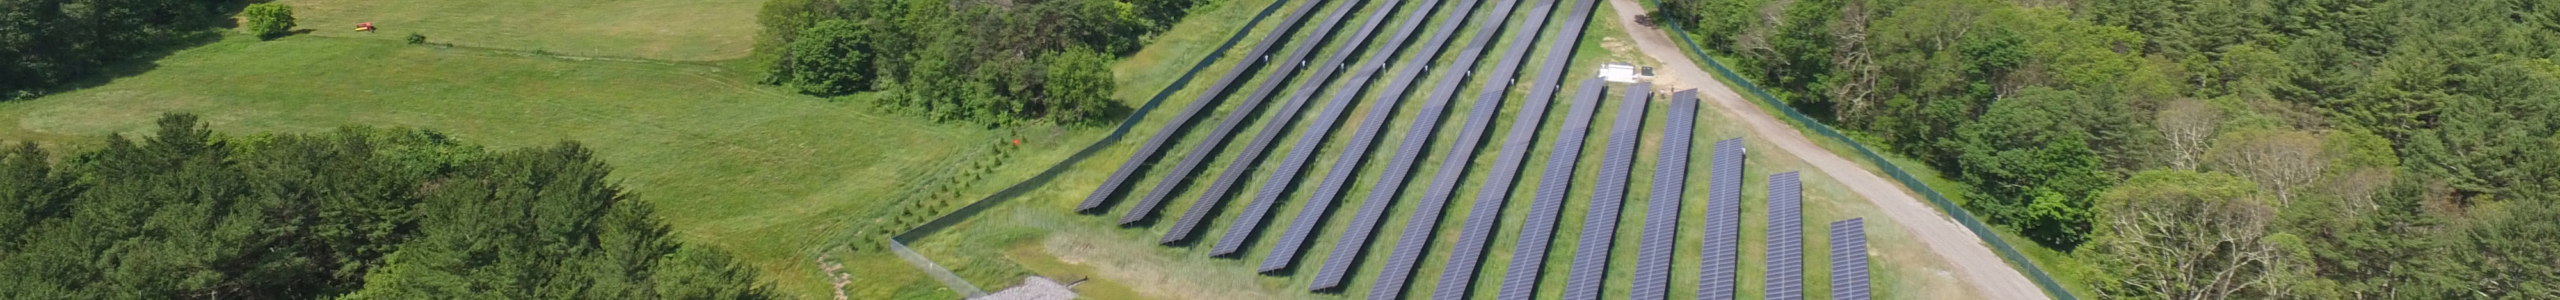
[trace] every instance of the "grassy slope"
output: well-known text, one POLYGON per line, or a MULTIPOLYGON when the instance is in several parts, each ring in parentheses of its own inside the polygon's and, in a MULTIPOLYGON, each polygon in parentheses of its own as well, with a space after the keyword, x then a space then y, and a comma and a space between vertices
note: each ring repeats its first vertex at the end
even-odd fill
MULTIPOLYGON (((746 52, 757 2, 582 1, 383 3, 324 0, 288 0, 311 33, 263 42, 237 37, 136 65, 150 70, 84 90, 0 105, 0 140, 35 141, 56 148, 94 148, 105 133, 140 133, 161 112, 191 112, 205 115, 215 129, 231 133, 317 131, 345 125, 409 126, 440 130, 465 140, 503 148, 537 146, 575 139, 596 148, 640 198, 654 203, 686 241, 728 249, 759 268, 786 292, 814 300, 832 294, 813 257, 832 252, 849 266, 855 295, 947 296, 919 273, 885 254, 844 255, 840 247, 853 214, 881 208, 907 175, 995 142, 1000 132, 964 126, 946 126, 754 85, 724 65, 561 56, 536 53, 674 60, 735 59, 746 52), (403 45, 399 38, 420 31, 436 42, 465 46, 448 48, 403 45), (341 27, 368 20, 384 28, 382 33, 356 33, 341 27)), ((1187 21, 1114 67, 1122 85, 1115 97, 1130 106, 1138 105, 1221 42, 1268 0, 1246 0, 1204 5, 1187 21)), ((1011 167, 978 180, 962 197, 975 199, 1029 176, 1107 132, 1098 128, 1032 130, 1011 167)))
MULTIPOLYGON (((1064 214, 1135 146, 1135 140, 1081 165, 1050 186, 943 235, 918 243, 921 250, 940 259, 966 262, 941 262, 965 274, 1009 274, 1008 270, 1075 279, 1091 278, 1081 290, 1097 300, 1142 297, 1173 299, 1212 297, 1238 299, 1340 298, 1365 294, 1412 208, 1410 204, 1435 171, 1442 150, 1455 137, 1444 129, 1375 238, 1348 290, 1341 295, 1302 292, 1309 276, 1268 277, 1252 274, 1270 241, 1258 241, 1241 260, 1206 258, 1206 243, 1184 247, 1156 247, 1153 242, 1168 226, 1163 221, 1148 227, 1125 228, 1109 225, 1117 218, 1064 214), (1003 256, 1003 261, 976 259, 1003 256)), ((1922 251, 1893 251, 1921 247, 1888 222, 1869 222, 1880 298, 1966 298, 1927 287, 1951 284, 1953 279, 1938 275, 1944 264, 1922 251)), ((1851 217, 1880 218, 1882 214, 1834 183, 1807 176, 1808 279, 1809 296, 1827 295, 1827 260, 1820 255, 1827 245, 1820 235, 1825 222, 1851 217)), ((1420 99, 1410 99, 1402 106, 1357 179, 1302 259, 1297 274, 1309 274, 1320 263, 1368 189, 1403 130, 1418 111, 1420 99)), ((1607 296, 1624 297, 1644 203, 1664 105, 1659 102, 1648 116, 1648 128, 1621 221, 1607 296)), ((1480 277, 1476 297, 1490 297, 1509 254, 1526 202, 1566 105, 1555 102, 1504 218, 1480 277)), ((1761 199, 1767 174, 1804 169, 1797 161, 1760 153, 1751 160, 1745 194, 1744 278, 1741 283, 1746 294, 1758 295, 1764 249, 1759 242, 1765 223, 1761 199)), ((1695 157, 1686 210, 1672 297, 1687 297, 1694 292, 1702 224, 1705 173, 1711 162, 1695 157)), ((1569 252, 1580 224, 1614 105, 1599 111, 1577 175, 1575 192, 1559 225, 1553 251, 1569 252)), ((1482 175, 1470 175, 1448 207, 1440 232, 1408 295, 1421 296, 1433 284, 1459 225, 1482 175)), ((1641 60, 1634 52, 1604 47, 1625 30, 1602 18, 1591 24, 1567 78, 1587 78, 1601 62, 1641 60)), ((1320 179, 1370 103, 1362 102, 1302 177, 1302 183, 1320 179)), ((1718 139, 1740 136, 1743 131, 1718 114, 1703 111, 1695 144, 1701 149, 1718 139)), ((1545 53, 1533 53, 1493 129, 1505 128, 1525 95, 1528 77, 1545 53)), ((1276 210, 1266 234, 1283 230, 1311 190, 1303 187, 1276 210)), ((1552 256, 1540 290, 1548 298, 1560 292, 1568 260, 1552 256)), ((1472 82, 1453 105, 1442 127, 1455 127, 1466 114, 1478 84, 1472 82)), ((1245 200, 1232 201, 1197 239, 1215 240, 1245 200)), ((1197 197, 1198 183, 1168 204, 1166 218, 1174 218, 1197 197)), ((1478 172, 1491 161, 1500 135, 1492 135, 1469 171, 1478 172)), ((983 285, 1007 285, 1012 278, 971 278, 983 285)), ((1224 165, 1224 155, 1198 176, 1206 178, 1224 165)), ((1443 73, 1430 76, 1419 84, 1423 91, 1443 73)), ((1759 149, 1773 149, 1754 137, 1748 140, 1759 149)), ((1191 98, 1180 96, 1165 105, 1174 106, 1191 98)), ((1248 180, 1263 180, 1269 166, 1248 180)), ((1247 196, 1260 186, 1238 188, 1247 196)), ((1576 82, 1568 82, 1562 94, 1570 94, 1576 82)), ((1610 16, 1605 5, 1594 16, 1610 16)), ((1433 65, 1446 66, 1453 53, 1433 65)), ((1276 149, 1269 157, 1281 156, 1287 149, 1276 149)), ((1464 43, 1464 32, 1450 47, 1464 43)), ((1492 45, 1494 53, 1510 41, 1492 45)), ((1155 130, 1142 124, 1138 133, 1155 130)), ((1135 187, 1152 187, 1152 179, 1135 187)), ((1478 70, 1489 69, 1490 58, 1478 70)))
POLYGON ((168 111, 204 114, 215 129, 227 132, 308 132, 349 125, 411 126, 439 130, 463 139, 503 148, 537 146, 574 139, 592 146, 619 169, 618 178, 657 209, 686 240, 736 251, 796 293, 817 294, 821 284, 807 262, 809 243, 846 224, 839 215, 870 208, 864 196, 889 194, 900 169, 994 140, 985 130, 939 125, 755 87, 720 68, 695 65, 566 60, 495 51, 408 46, 396 42, 302 35, 261 43, 243 37, 179 52, 159 62, 156 70, 90 89, 0 105, 0 119, 15 121, 0 130, 0 139, 80 142, 110 132, 133 133, 147 128, 154 116, 168 111))

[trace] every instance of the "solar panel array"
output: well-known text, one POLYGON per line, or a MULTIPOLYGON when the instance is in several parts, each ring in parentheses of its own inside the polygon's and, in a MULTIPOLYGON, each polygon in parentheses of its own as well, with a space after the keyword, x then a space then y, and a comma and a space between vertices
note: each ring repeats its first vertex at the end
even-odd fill
MULTIPOLYGON (((1152 216, 1174 192, 1186 183, 1196 169, 1230 139, 1234 130, 1250 118, 1279 86, 1303 67, 1304 59, 1336 29, 1343 17, 1350 15, 1352 9, 1364 4, 1367 0, 1355 0, 1334 8, 1334 13, 1321 23, 1307 38, 1308 42, 1294 46, 1285 59, 1284 68, 1275 71, 1271 80, 1265 80, 1238 108, 1232 109, 1219 126, 1215 127, 1204 140, 1195 145, 1174 168, 1165 174, 1156 187, 1125 213, 1118 223, 1128 225, 1152 216)), ((1337 62, 1321 67, 1327 70, 1310 76, 1309 81, 1321 82, 1329 79, 1337 62)), ((1377 15, 1389 14, 1396 9, 1398 0, 1391 0, 1377 15)), ((1368 36, 1353 36, 1354 40, 1365 41, 1368 36)), ((1374 31, 1364 30, 1360 34, 1368 34, 1374 31)), ((1303 105, 1302 97, 1297 103, 1303 105)))
MULTIPOLYGON (((1351 36, 1350 44, 1341 47, 1323 63, 1321 69, 1312 78, 1302 81, 1281 110, 1255 135, 1255 139, 1233 159, 1189 210, 1158 243, 1169 244, 1185 240, 1193 233, 1195 228, 1227 200, 1228 192, 1262 157, 1298 114, 1307 100, 1322 90, 1327 77, 1339 71, 1342 62, 1364 47, 1376 28, 1384 24, 1383 20, 1394 10, 1395 3, 1389 3, 1387 10, 1372 14, 1359 31, 1351 36)), ((1375 56, 1346 82, 1345 90, 1358 90, 1366 87, 1376 70, 1375 65, 1404 46, 1404 42, 1424 18, 1408 16, 1398 32, 1386 42, 1391 48, 1375 56)), ((1419 7, 1425 10, 1415 16, 1427 16, 1438 7, 1440 0, 1428 0, 1419 7)))
POLYGON ((1205 92, 1171 120, 1146 142, 1077 207, 1078 212, 1091 212, 1104 206, 1119 189, 1127 184, 1126 180, 1158 155, 1165 144, 1180 136, 1201 111, 1217 105, 1223 98, 1228 87, 1249 76, 1267 61, 1267 52, 1301 25, 1308 12, 1323 4, 1326 0, 1310 0, 1298 7, 1246 54, 1247 61, 1232 69, 1223 77, 1208 87, 1205 92))
POLYGON ((1834 222, 1829 225, 1831 290, 1833 300, 1869 300, 1870 292, 1868 258, 1866 254, 1866 238, 1864 233, 1862 219, 1854 218, 1834 222))
MULTIPOLYGON (((1372 188, 1358 216, 1337 242, 1333 251, 1311 285, 1311 289, 1322 290, 1337 287, 1351 270, 1370 239, 1379 219, 1394 201, 1409 178, 1416 162, 1420 160, 1448 107, 1464 84, 1465 77, 1452 76, 1444 78, 1433 90, 1427 103, 1418 118, 1409 123, 1406 137, 1398 141, 1397 152, 1372 188)), ((1481 76, 1488 86, 1509 85, 1523 62, 1532 43, 1516 43, 1507 49, 1492 71, 1469 76, 1481 76)), ((1491 108, 1499 108, 1508 89, 1486 89, 1474 104, 1484 112, 1468 116, 1491 119, 1491 108)), ((1544 19, 1532 19, 1514 31, 1518 41, 1532 41, 1543 28, 1544 19)), ((1579 28, 1567 27, 1565 31, 1575 31, 1579 28)), ((1473 134, 1481 135, 1481 128, 1477 128, 1473 134)), ((1549 73, 1560 73, 1561 69, 1557 68, 1549 73)), ((1552 93, 1552 86, 1543 88, 1552 93)))
MULTIPOLYGON (((1314 96, 1347 66, 1357 70, 1309 126, 1245 213, 1232 224, 1211 255, 1227 257, 1243 247, 1359 96, 1443 0, 1425 0, 1422 14, 1407 14, 1387 49, 1354 66, 1342 63, 1363 49, 1403 0, 1391 0, 1302 82, 1239 155, 1230 163, 1160 243, 1184 242, 1215 212, 1314 96)), ((1531 101, 1520 111, 1444 269, 1433 299, 1466 299, 1538 128, 1597 0, 1579 0, 1549 49, 1546 66, 1530 86, 1531 101)), ((1596 299, 1601 297, 1651 94, 1650 84, 1638 83, 1626 93, 1605 145, 1595 191, 1587 210, 1565 283, 1564 299, 1596 299)), ((1496 299, 1525 300, 1535 295, 1591 122, 1607 87, 1596 77, 1585 81, 1557 135, 1496 299)), ((1681 216, 1697 107, 1695 90, 1676 93, 1670 107, 1639 243, 1630 299, 1665 299, 1681 216)), ((1260 270, 1267 273, 1287 268, 1318 229, 1400 102, 1481 0, 1461 0, 1457 18, 1443 20, 1419 59, 1406 58, 1407 70, 1391 81, 1337 161, 1279 243, 1273 245, 1260 270)), ((1412 120, 1392 159, 1309 288, 1319 291, 1341 288, 1409 177, 1463 81, 1477 74, 1446 76, 1428 96, 1420 118, 1412 120)), ((1397 300, 1423 257, 1456 186, 1460 183, 1510 89, 1486 88, 1437 172, 1368 297, 1397 300)), ((1739 137, 1714 143, 1699 299, 1729 299, 1734 297, 1739 256, 1740 198, 1745 152, 1739 137)), ((1258 110, 1355 8, 1367 0, 1340 5, 1279 63, 1283 64, 1199 143, 1194 145, 1151 192, 1121 217, 1123 226, 1147 219, 1258 110)), ((1765 299, 1800 300, 1804 292, 1802 188, 1796 171, 1770 175, 1767 264, 1764 285, 1765 299)), ((1100 209, 1201 112, 1218 105, 1230 87, 1270 61, 1267 52, 1300 26, 1309 12, 1325 0, 1303 4, 1248 54, 1254 58, 1232 70, 1162 129, 1076 209, 1081 213, 1100 209)), ((1870 295, 1863 220, 1849 219, 1829 224, 1833 298, 1866 300, 1870 295)), ((1457 70, 1471 70, 1519 0, 1502 0, 1489 15, 1497 30, 1480 30, 1457 58, 1457 70)), ((1509 86, 1533 42, 1514 43, 1485 80, 1488 87, 1509 86)), ((1536 0, 1523 27, 1514 29, 1519 41, 1535 41, 1557 0, 1536 0)))
POLYGON ((1767 269, 1764 288, 1768 300, 1801 300, 1803 287, 1802 268, 1802 239, 1801 188, 1797 172, 1785 172, 1771 175, 1768 184, 1768 198, 1767 255, 1767 269))
POLYGON ((1630 298, 1637 300, 1660 300, 1666 298, 1675 248, 1689 165, 1688 160, 1698 104, 1695 90, 1684 90, 1674 94, 1667 113, 1666 126, 1663 130, 1656 160, 1656 165, 1646 212, 1645 223, 1640 237, 1630 298))
POLYGON ((1552 147, 1535 196, 1525 219, 1496 299, 1507 300, 1526 300, 1532 296, 1546 258, 1558 217, 1562 212, 1564 203, 1593 114, 1600 99, 1596 94, 1591 97, 1577 100, 1572 106, 1552 147))
MULTIPOLYGON (((1486 89, 1480 93, 1456 143, 1451 146, 1414 215, 1410 220, 1393 255, 1371 290, 1370 299, 1395 299, 1399 297, 1433 235, 1440 215, 1466 171, 1502 105, 1508 89, 1486 89)), ((1520 115, 1516 116, 1512 139, 1520 145, 1517 150, 1504 150, 1510 152, 1526 152, 1528 136, 1533 134, 1556 89, 1556 75, 1563 73, 1561 67, 1540 70, 1539 81, 1532 83, 1532 91, 1520 115)), ((1504 162, 1495 167, 1499 183, 1491 185, 1507 191, 1511 185, 1525 153, 1506 153, 1497 160, 1504 162)), ((1473 224, 1481 219, 1489 225, 1503 204, 1498 196, 1491 200, 1480 199, 1475 211, 1497 211, 1472 213, 1469 223, 1473 224)), ((1510 68, 1498 67, 1495 74, 1508 74, 1516 72, 1518 58, 1524 56, 1525 43, 1516 46, 1502 65, 1510 68)), ((1497 10, 1506 12, 1515 6, 1517 1, 1504 1, 1497 10)), ((1498 78, 1508 84, 1510 77, 1488 77, 1487 84, 1498 78)), ((1471 226, 1461 231, 1473 231, 1471 226)), ((1473 248, 1481 249, 1480 243, 1473 248)))
POLYGON ((1709 190, 1708 214, 1702 258, 1698 299, 1733 299, 1738 282, 1740 212, 1741 190, 1746 152, 1739 137, 1719 141, 1714 144, 1709 190))
MULTIPOLYGON (((1374 143, 1378 132, 1386 123, 1394 109, 1372 109, 1352 141, 1319 184, 1308 204, 1303 207, 1288 231, 1272 246, 1260 267, 1260 272, 1271 272, 1286 268, 1293 263, 1304 249, 1306 240, 1312 237, 1334 202, 1345 189, 1374 143)), ((1491 41, 1489 34, 1494 30, 1483 30, 1463 49, 1450 70, 1470 70, 1491 41)), ((1437 110, 1445 110, 1445 99, 1439 99, 1438 109, 1427 103, 1422 117, 1433 120, 1429 123, 1436 124, 1440 114, 1437 110)), ((1407 94, 1402 87, 1388 89, 1380 96, 1398 101, 1407 94)), ((1463 76, 1445 76, 1443 80, 1463 80, 1463 76)))
MULTIPOLYGON (((1349 104, 1361 91, 1357 89, 1345 89, 1336 91, 1328 106, 1315 121, 1310 122, 1311 130, 1302 133, 1289 153, 1264 184, 1242 215, 1231 221, 1226 232, 1210 253, 1214 256, 1227 256, 1237 253, 1250 237, 1254 236, 1270 213, 1304 170, 1306 163, 1320 151, 1322 144, 1339 123, 1339 116, 1349 108, 1349 104)), ((1408 59, 1404 69, 1382 92, 1378 103, 1367 117, 1367 121, 1355 135, 1353 146, 1346 148, 1366 152, 1377 128, 1396 107, 1411 84, 1427 72, 1427 64, 1439 55, 1442 47, 1454 33, 1451 29, 1464 18, 1453 18, 1421 48, 1423 56, 1408 59)), ((1392 55, 1377 55, 1371 61, 1386 57, 1392 55)), ((1378 63, 1363 63, 1370 66, 1378 63)))
MULTIPOLYGON (((1461 299, 1465 297, 1493 234, 1502 209, 1507 205, 1509 193, 1517 182, 1519 173, 1550 105, 1551 98, 1531 97, 1516 114, 1495 162, 1487 171, 1486 184, 1482 185, 1455 244, 1432 294, 1434 299, 1461 299)), ((1602 95, 1603 85, 1593 84, 1596 80, 1586 81, 1574 99, 1596 99, 1602 95)), ((1383 297, 1373 291, 1371 299, 1395 299, 1391 293, 1383 297)), ((1401 268, 1390 267, 1388 273, 1393 274, 1401 268)), ((1381 282, 1386 282, 1386 276, 1382 275, 1381 282)))
POLYGON ((1576 249, 1570 254, 1573 260, 1567 279, 1564 298, 1576 300, 1599 299, 1605 276, 1624 199, 1626 195, 1644 118, 1652 91, 1649 83, 1639 83, 1627 89, 1604 149, 1595 192, 1588 207, 1576 249))

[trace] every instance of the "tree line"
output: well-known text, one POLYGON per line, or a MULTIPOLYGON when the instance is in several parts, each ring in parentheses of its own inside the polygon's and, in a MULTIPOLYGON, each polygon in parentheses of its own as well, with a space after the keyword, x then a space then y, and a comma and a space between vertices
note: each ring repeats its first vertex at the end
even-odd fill
POLYGON ((1656 20, 1681 24, 1751 79, 1795 107, 1876 146, 1918 159, 1971 188, 1961 193, 1965 207, 2048 247, 2066 251, 2098 270, 2084 276, 2102 298, 2469 299, 2560 298, 2560 224, 2560 141, 2560 6, 2560 1, 2310 0, 1665 0, 1656 20))
POLYGON ((1109 98, 1116 87, 1109 64, 1116 56, 1136 52, 1144 39, 1167 29, 1198 0, 1057 0, 1035 1, 917 0, 778 0, 767 2, 757 19, 762 27, 751 61, 765 70, 764 82, 819 96, 857 96, 883 108, 914 113, 943 121, 998 125, 1035 121, 1073 123, 1094 120, 1115 103, 1109 98))
POLYGON ((287 298, 396 299, 466 298, 513 299, 765 299, 777 297, 753 270, 718 250, 678 243, 648 206, 606 179, 612 170, 577 143, 507 151, 490 151, 429 131, 352 127, 320 134, 267 134, 238 137, 219 137, 189 114, 163 116, 156 132, 144 138, 108 137, 103 148, 59 157, 29 143, 0 150, 0 299, 276 299, 287 298))
POLYGON ((239 9, 241 2, 226 0, 0 0, 0 100, 30 99, 66 82, 92 75, 109 64, 163 50, 188 40, 210 38, 218 34, 209 29, 225 21, 230 12, 239 9))

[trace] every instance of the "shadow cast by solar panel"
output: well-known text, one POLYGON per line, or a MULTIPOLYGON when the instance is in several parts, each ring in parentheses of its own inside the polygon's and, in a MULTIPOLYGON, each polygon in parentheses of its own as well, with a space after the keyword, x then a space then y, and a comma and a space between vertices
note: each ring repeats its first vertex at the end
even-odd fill
MULTIPOLYGON (((1329 0, 1309 0, 1300 5, 1284 19, 1281 26, 1276 28, 1244 56, 1244 60, 1208 88, 1208 93, 1195 100, 1133 153, 1132 159, 1125 161, 1074 209, 1080 213, 1093 213, 1106 211, 1128 192, 1121 187, 1136 184, 1128 179, 1140 176, 1163 156, 1162 148, 1193 126, 1201 111, 1215 107, 1235 90, 1229 87, 1245 78, 1249 78, 1267 64, 1267 53, 1272 47, 1284 44, 1293 38, 1290 33, 1298 31, 1311 11, 1329 0)), ((1222 50, 1205 58, 1175 84, 1159 92, 1155 99, 1132 114, 1131 118, 1140 117, 1161 103, 1161 99, 1176 91, 1198 71, 1225 54, 1222 50)), ((1115 141, 1137 122, 1133 119, 1123 122, 1108 140, 1115 141)), ((1281 6, 1273 4, 1252 20, 1256 23, 1281 6)), ((1230 46, 1241 40, 1244 35, 1240 34, 1231 37, 1225 45, 1230 46)), ((1106 145, 1098 143, 1094 147, 1106 145)))
MULTIPOLYGON (((1203 241, 1212 240, 1200 235, 1205 231, 1209 231, 1209 226, 1195 226, 1182 233, 1168 232, 1167 235, 1182 235, 1190 237, 1171 241, 1160 240, 1159 245, 1171 247, 1188 247, 1199 246, 1203 241)), ((1204 211, 1200 211, 1202 220, 1214 220, 1221 216, 1224 210, 1216 209, 1210 209, 1204 211)), ((1225 193, 1230 197, 1246 195, 1243 189, 1231 189, 1225 193)), ((1163 217, 1160 213, 1159 216, 1148 218, 1142 221, 1150 223, 1163 217)), ((1219 257, 1234 258, 1233 252, 1228 255, 1212 255, 1212 257, 1219 257)), ((1174 228, 1169 230, 1187 230, 1180 228, 1174 228)))
MULTIPOLYGON (((1113 190, 1099 205, 1089 209, 1077 210, 1076 213, 1087 215, 1106 215, 1110 213, 1112 208, 1131 195, 1132 190, 1123 188, 1113 190)), ((1147 170, 1157 168, 1156 164, 1163 161, 1169 155, 1151 155, 1143 160, 1142 166, 1130 174, 1130 177, 1137 178, 1147 175, 1147 170)), ((1224 98, 1234 93, 1236 89, 1226 89, 1215 92, 1217 98, 1224 98)), ((1177 128, 1169 128, 1164 130, 1186 131, 1199 123, 1191 122, 1177 128)), ((1083 152, 1077 153, 1078 157, 1089 155, 1103 147, 1092 147, 1083 152)), ((1246 72, 1258 72, 1262 64, 1255 64, 1246 72)), ((1136 185, 1136 182, 1122 182, 1121 185, 1126 186, 1136 185)), ((1124 134, 1127 130, 1122 129, 1114 135, 1124 134)), ((1157 98, 1162 98, 1171 93, 1160 94, 1157 98)), ((1144 117, 1140 115, 1131 115, 1126 117, 1144 117)), ((1139 113, 1135 109, 1127 113, 1139 113)), ((1099 146, 1107 146, 1110 144, 1095 144, 1099 146)), ((1177 136, 1183 134, 1177 132, 1177 136)), ((1145 110, 1152 110, 1151 107, 1145 110)))
MULTIPOLYGON (((1276 214, 1265 213, 1260 217, 1261 219, 1251 223, 1253 227, 1250 232, 1257 233, 1267 232, 1276 224, 1271 219, 1276 217, 1276 214)), ((1244 234, 1234 239, 1239 245, 1239 249, 1247 248, 1257 242, 1261 234, 1244 234)), ((1234 259, 1242 259, 1246 251, 1236 251, 1228 253, 1211 255, 1211 257, 1234 259)), ((1283 192, 1294 192, 1301 188, 1299 184, 1292 182, 1283 185, 1283 192)), ((1196 245, 1201 241, 1212 240, 1205 238, 1192 238, 1193 242, 1180 244, 1184 246, 1196 245)), ((1193 230, 1208 230, 1209 226, 1202 226, 1193 230)), ((1273 203, 1274 209, 1286 203, 1273 203)), ((1223 242, 1229 238, 1223 236, 1217 240, 1223 242)), ((1241 189, 1236 193, 1242 193, 1241 189)))

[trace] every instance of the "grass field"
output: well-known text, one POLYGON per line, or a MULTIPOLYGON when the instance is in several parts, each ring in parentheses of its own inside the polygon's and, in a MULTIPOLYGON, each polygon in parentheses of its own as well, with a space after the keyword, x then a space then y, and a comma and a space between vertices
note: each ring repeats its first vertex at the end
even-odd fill
POLYGON ((93 145, 104 133, 141 133, 162 112, 191 112, 203 115, 213 129, 227 133, 310 132, 350 125, 403 126, 438 130, 468 141, 504 148, 538 146, 573 139, 594 147, 603 159, 619 168, 617 179, 652 204, 686 241, 723 248, 740 254, 796 294, 823 295, 822 284, 808 262, 810 242, 844 228, 840 215, 869 208, 865 196, 889 193, 898 178, 885 175, 995 139, 988 130, 940 125, 782 93, 746 83, 721 68, 690 65, 566 60, 491 51, 411 46, 389 41, 309 36, 259 42, 242 37, 183 51, 157 62, 158 69, 102 86, 33 100, 0 104, 0 120, 8 120, 0 139, 45 141, 75 147, 93 145))
MULTIPOLYGON (((755 85, 730 62, 747 51, 758 1, 588 1, 582 0, 375 2, 332 0, 289 0, 308 33, 263 42, 239 35, 124 67, 138 71, 88 88, 0 106, 0 140, 37 142, 56 149, 97 148, 107 133, 145 133, 159 113, 186 112, 202 114, 215 130, 229 134, 320 131, 348 125, 401 126, 439 130, 460 139, 504 149, 578 140, 620 169, 615 179, 652 204, 685 242, 727 249, 758 268, 785 293, 806 299, 828 298, 833 292, 817 258, 826 254, 848 266, 854 294, 940 299, 950 295, 903 263, 884 254, 847 254, 842 246, 847 240, 856 215, 880 209, 914 176, 970 159, 1005 136, 1027 137, 1006 169, 957 184, 968 188, 957 197, 975 199, 1028 176, 1105 133, 1108 128, 1029 128, 1001 130, 939 124, 755 85), (400 39, 412 31, 455 47, 407 45, 400 39), (381 33, 357 33, 345 28, 367 20, 384 28, 381 33)), ((1122 85, 1114 97, 1134 107, 1199 59, 1269 1, 1245 0, 1205 4, 1186 22, 1150 42, 1148 47, 1114 66, 1122 85)))
MULTIPOLYGON (((1386 159, 1419 109, 1420 95, 1406 100, 1355 181, 1301 259, 1294 276, 1259 276, 1252 271, 1271 242, 1262 238, 1240 259, 1208 258, 1206 242, 1182 247, 1159 247, 1153 242, 1170 226, 1162 220, 1146 227, 1123 228, 1113 225, 1129 200, 1123 199, 1108 216, 1077 215, 1068 212, 1135 148, 1136 139, 1127 140, 1079 165, 1052 184, 952 229, 915 243, 916 248, 973 281, 991 288, 1009 285, 1022 274, 1038 274, 1070 280, 1087 279, 1078 289, 1094 299, 1331 299, 1365 295, 1401 229, 1422 186, 1430 178, 1457 122, 1466 117, 1478 84, 1473 80, 1452 106, 1433 145, 1369 248, 1361 266, 1341 295, 1304 292, 1314 265, 1323 262, 1342 225, 1347 223, 1386 159)), ((1962 290, 1932 289, 1955 284, 1943 271, 1946 266, 1890 222, 1869 222, 1878 299, 1968 299, 1962 290)), ((1828 245, 1820 233, 1828 221, 1852 217, 1881 218, 1882 214, 1835 182, 1806 176, 1808 297, 1827 296, 1827 260, 1819 255, 1828 245)), ((1644 202, 1667 95, 1656 98, 1638 160, 1613 254, 1607 297, 1625 297, 1644 202)), ((1766 175, 1809 168, 1782 154, 1755 152, 1747 166, 1742 290, 1745 295, 1759 295, 1764 250, 1760 241, 1765 222, 1762 201, 1766 175)), ((1505 265, 1532 187, 1566 104, 1558 100, 1550 114, 1513 197, 1484 265, 1474 297, 1491 298, 1505 265)), ((1587 141, 1574 188, 1551 251, 1570 251, 1578 232, 1614 105, 1608 105, 1594 118, 1594 136, 1587 141)), ((1626 61, 1650 64, 1618 40, 1625 29, 1595 18, 1581 42, 1566 78, 1580 79, 1593 75, 1601 62, 1626 61)), ((1431 252, 1416 274, 1407 297, 1421 297, 1434 283, 1481 178, 1471 174, 1449 206, 1431 252)), ((1693 297, 1703 220, 1684 220, 1672 298, 1693 297)), ((1365 110, 1378 109, 1364 100, 1302 177, 1302 183, 1321 178, 1365 110)), ((1702 111, 1696 145, 1742 135, 1742 129, 1719 114, 1702 111)), ((1546 53, 1532 53, 1519 83, 1505 87, 1512 93, 1493 128, 1504 129, 1526 94, 1528 79, 1546 53)), ((1712 162, 1695 156, 1684 217, 1704 216, 1705 172, 1712 162)), ((1568 260, 1553 255, 1540 287, 1541 298, 1554 298, 1561 292, 1568 260)), ((1265 236, 1278 233, 1305 202, 1310 189, 1302 188, 1278 207, 1265 236)), ((1246 199, 1235 199, 1194 239, 1214 241, 1246 199)), ((1199 196, 1197 183, 1172 199, 1159 219, 1177 218, 1199 196)), ((1481 150, 1470 172, 1480 172, 1498 150, 1496 133, 1481 150)), ((1275 150, 1249 181, 1260 182, 1285 149, 1275 150)), ((1233 153, 1223 153, 1197 176, 1206 177, 1224 166, 1233 153)), ((1179 106, 1197 93, 1196 88, 1173 97, 1165 106, 1179 106)), ((1153 116, 1131 136, 1140 136, 1158 128, 1153 116)), ((1132 189, 1152 187, 1160 174, 1150 173, 1132 189)), ((1755 137, 1746 139, 1754 149, 1776 149, 1755 137)), ((1417 85, 1425 87, 1450 72, 1436 72, 1417 85)), ((1201 138, 1196 134, 1172 149, 1184 149, 1201 138)), ((1493 44, 1488 56, 1514 41, 1493 44)), ((1432 65, 1448 66, 1451 53, 1432 65)), ((1491 69, 1492 59, 1479 63, 1479 70, 1491 69)), ((1606 5, 1592 15, 1611 16, 1606 5)), ((1576 83, 1568 82, 1562 94, 1570 94, 1576 83)), ((1465 44, 1465 32, 1450 47, 1465 44)), ((1258 185, 1236 192, 1249 196, 1258 185)))
POLYGON ((470 0, 410 1, 279 0, 296 8, 299 27, 314 30, 307 35, 400 41, 413 32, 427 36, 431 42, 588 56, 606 56, 685 61, 706 61, 742 58, 749 52, 757 27, 755 15, 763 0, 470 0), (354 25, 369 21, 381 29, 370 33, 353 31, 354 25))

